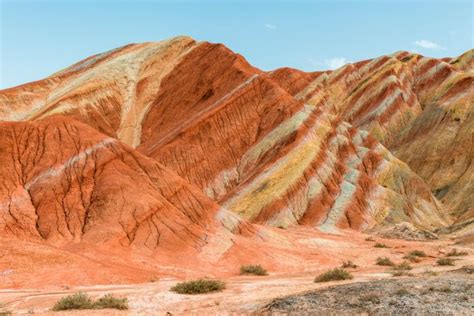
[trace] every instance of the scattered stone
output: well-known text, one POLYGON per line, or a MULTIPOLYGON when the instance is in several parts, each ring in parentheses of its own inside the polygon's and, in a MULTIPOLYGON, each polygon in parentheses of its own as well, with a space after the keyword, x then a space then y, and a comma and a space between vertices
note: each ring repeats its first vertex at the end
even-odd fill
POLYGON ((282 314, 298 315, 302 314, 307 315, 352 315, 356 314, 385 315, 472 315, 474 300, 474 276, 471 272, 473 267, 462 267, 466 269, 457 269, 456 274, 448 273, 441 276, 428 278, 413 278, 382 280, 355 283, 330 287, 319 291, 277 299, 270 303, 261 310, 261 314, 265 315, 282 314))

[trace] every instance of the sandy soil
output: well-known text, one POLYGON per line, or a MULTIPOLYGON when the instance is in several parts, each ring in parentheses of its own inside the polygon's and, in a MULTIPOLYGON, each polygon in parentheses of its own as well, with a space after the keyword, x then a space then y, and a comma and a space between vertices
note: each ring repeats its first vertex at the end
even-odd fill
MULTIPOLYGON (((270 275, 263 277, 252 276, 224 275, 220 278, 225 281, 227 287, 223 292, 201 295, 180 295, 168 290, 182 278, 162 277, 153 282, 134 284, 73 286, 67 287, 49 286, 30 289, 25 287, 15 289, 7 288, 0 290, 0 300, 7 309, 19 314, 33 313, 43 315, 51 315, 50 309, 59 298, 79 291, 88 293, 94 298, 109 293, 129 299, 130 311, 89 311, 58 313, 68 315, 157 315, 208 314, 224 314, 237 313, 248 314, 260 310, 274 299, 313 291, 334 285, 381 280, 394 278, 387 268, 375 265, 376 257, 387 256, 396 262, 401 262, 403 256, 411 250, 418 249, 425 251, 428 256, 418 263, 412 264, 414 269, 410 272, 421 277, 426 270, 441 272, 457 269, 462 266, 474 264, 474 251, 470 248, 453 246, 451 241, 418 242, 375 238, 376 242, 383 242, 391 248, 373 248, 373 241, 361 241, 362 235, 355 238, 358 248, 355 248, 354 239, 345 242, 341 240, 314 239, 313 242, 318 242, 327 247, 330 243, 332 251, 339 248, 345 256, 338 252, 337 259, 328 264, 317 265, 313 262, 308 266, 302 266, 299 272, 294 273, 269 270, 270 275), (345 260, 351 260, 360 267, 350 270, 355 279, 347 281, 322 283, 317 284, 313 282, 315 276, 331 267, 337 266, 345 260), (443 256, 452 248, 465 249, 469 252, 468 256, 456 257, 456 266, 436 266, 436 259, 443 256)), ((309 263, 301 261, 301 266, 309 263)))

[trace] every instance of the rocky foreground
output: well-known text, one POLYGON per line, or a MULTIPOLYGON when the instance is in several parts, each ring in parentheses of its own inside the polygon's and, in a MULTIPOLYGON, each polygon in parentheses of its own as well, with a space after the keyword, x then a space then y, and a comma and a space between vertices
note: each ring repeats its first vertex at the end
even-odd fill
POLYGON ((382 280, 366 282, 359 282, 345 285, 335 286, 314 292, 274 300, 261 311, 261 315, 277 315, 281 314, 290 315, 414 315, 472 315, 474 308, 474 265, 443 274, 429 273, 413 278, 382 280))

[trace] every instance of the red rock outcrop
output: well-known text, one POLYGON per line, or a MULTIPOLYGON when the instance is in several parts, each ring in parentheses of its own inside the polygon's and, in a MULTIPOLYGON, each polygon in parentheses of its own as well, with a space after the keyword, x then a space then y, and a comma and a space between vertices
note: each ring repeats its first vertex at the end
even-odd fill
POLYGON ((59 245, 69 242, 78 242, 82 241, 101 244, 155 248, 178 251, 194 248, 198 249, 207 243, 207 239, 224 225, 226 218, 220 207, 178 176, 158 163, 114 139, 101 134, 86 125, 67 117, 55 116, 31 122, 14 122, 0 123, 0 153, 2 181, 0 193, 0 233, 28 240, 43 240, 59 245))
MULTIPOLYGON (((296 98, 317 106, 341 118, 357 127, 368 131, 423 179, 435 195, 443 202, 446 212, 462 221, 472 217, 474 199, 472 156, 473 140, 474 78, 472 72, 472 50, 456 58, 439 60, 405 52, 401 52, 371 60, 347 65, 331 73, 322 73, 303 89, 299 89, 291 92, 296 98)), ((279 76, 273 76, 277 80, 287 85, 279 76)))
POLYGON ((305 73, 288 67, 266 73, 252 66, 241 56, 221 45, 195 41, 187 37, 179 37, 156 43, 133 44, 91 57, 40 81, 0 91, 0 116, 2 132, 2 175, 6 176, 1 193, 2 220, 0 230, 13 235, 35 237, 56 243, 86 240, 107 240, 121 244, 157 245, 159 240, 171 240, 167 244, 198 248, 205 238, 225 226, 227 231, 254 230, 243 218, 253 223, 281 227, 304 224, 331 233, 343 228, 362 230, 378 225, 406 221, 431 229, 472 218, 472 158, 473 98, 472 51, 457 58, 439 60, 404 52, 347 65, 335 71, 305 73))

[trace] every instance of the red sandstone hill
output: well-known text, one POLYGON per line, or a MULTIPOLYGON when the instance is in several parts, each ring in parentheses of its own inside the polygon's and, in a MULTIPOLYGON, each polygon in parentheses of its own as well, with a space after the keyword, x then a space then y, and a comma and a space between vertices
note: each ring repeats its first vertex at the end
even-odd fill
POLYGON ((0 132, 2 136, 0 158, 2 162, 2 217, 0 229, 4 233, 31 240, 45 240, 57 245, 72 241, 98 242, 113 245, 132 245, 150 248, 167 247, 176 250, 202 246, 205 242, 206 235, 212 234, 220 224, 217 217, 220 207, 174 173, 151 159, 143 156, 115 139, 103 135, 91 128, 68 117, 56 116, 31 122, 8 122, 0 124, 0 132))
POLYGON ((179 37, 156 43, 132 44, 88 58, 45 79, 0 91, 0 236, 63 246, 83 243, 149 250, 156 255, 178 256, 176 251, 228 255, 231 243, 237 253, 247 241, 257 242, 268 226, 283 228, 305 226, 334 234, 345 228, 363 230, 405 221, 424 229, 435 229, 453 224, 468 232, 474 215, 473 128, 474 80, 472 50, 457 58, 440 60, 404 52, 347 65, 335 71, 308 73, 288 68, 265 72, 253 67, 241 56, 221 45, 195 41, 187 37, 179 37))

